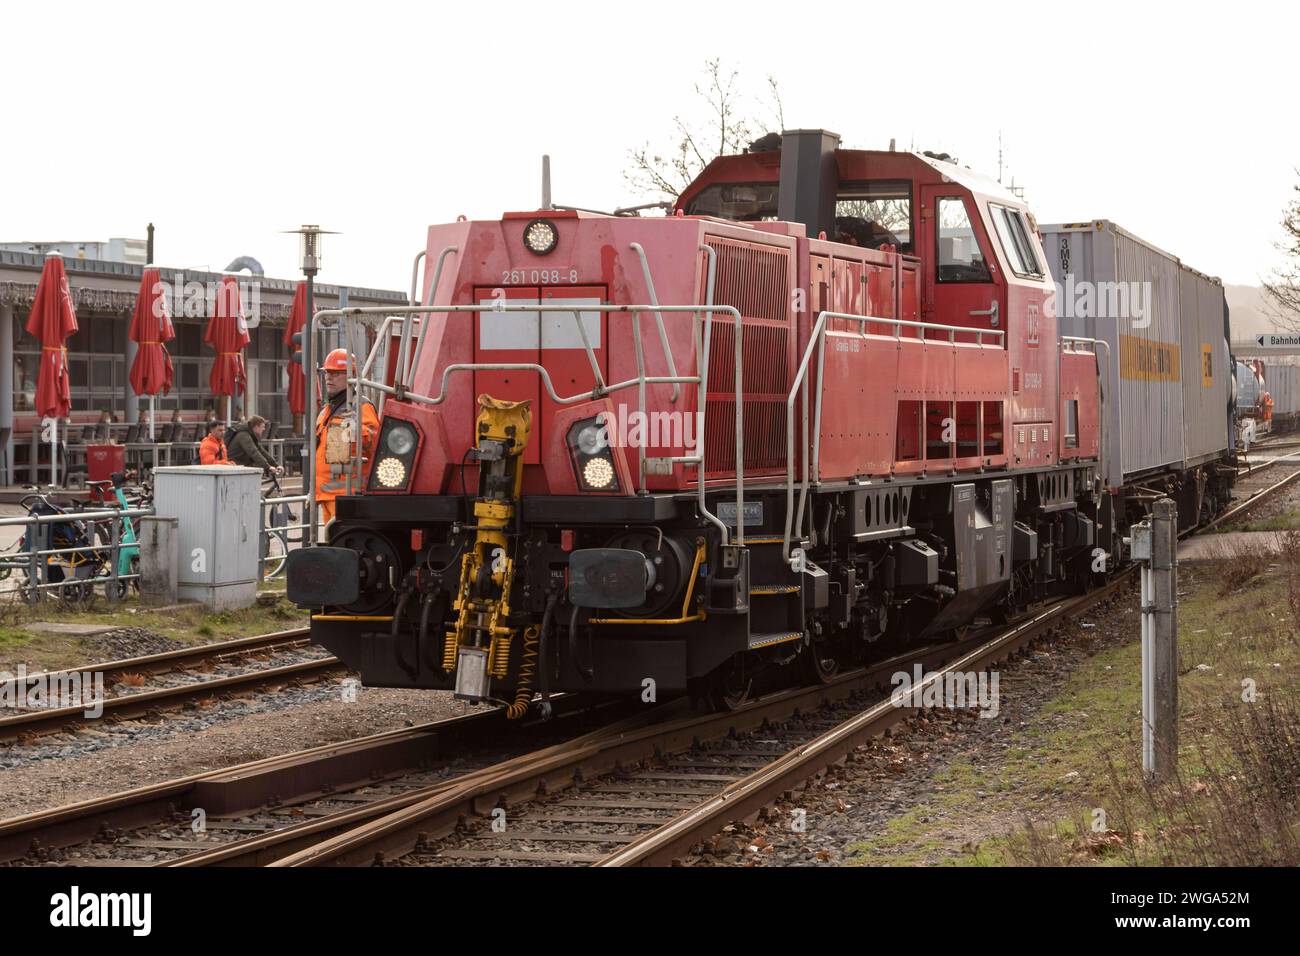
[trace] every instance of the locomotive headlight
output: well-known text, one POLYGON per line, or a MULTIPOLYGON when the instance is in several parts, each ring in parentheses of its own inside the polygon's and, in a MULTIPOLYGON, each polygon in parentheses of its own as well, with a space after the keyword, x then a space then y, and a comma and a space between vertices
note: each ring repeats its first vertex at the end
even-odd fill
POLYGON ((417 439, 414 429, 409 425, 403 423, 395 425, 388 430, 385 440, 387 450, 400 457, 406 457, 415 447, 417 439))
POLYGON ((406 482, 407 468, 399 458, 390 456, 382 459, 378 462, 375 473, 377 482, 384 488, 399 488, 406 482))
POLYGON ((525 228, 523 238, 525 247, 531 252, 537 255, 547 255, 555 249, 558 239, 557 230, 553 222, 545 219, 536 219, 529 222, 525 228))
POLYGON ((410 485, 417 466, 417 457, 421 444, 421 434, 417 423, 394 417, 387 417, 383 422, 375 450, 374 464, 370 471, 367 487, 372 491, 389 492, 404 490, 410 485))
POLYGON ((570 427, 567 435, 568 445, 574 462, 579 488, 584 491, 619 491, 619 484, 608 431, 601 417, 578 421, 570 427))
POLYGON ((615 473, 612 464, 605 458, 589 458, 583 466, 583 479, 585 484, 595 490, 605 490, 611 487, 615 481, 615 473))
POLYGON ((578 449, 583 455, 594 456, 609 446, 608 433, 604 426, 597 424, 589 424, 582 427, 578 432, 576 441, 578 449))

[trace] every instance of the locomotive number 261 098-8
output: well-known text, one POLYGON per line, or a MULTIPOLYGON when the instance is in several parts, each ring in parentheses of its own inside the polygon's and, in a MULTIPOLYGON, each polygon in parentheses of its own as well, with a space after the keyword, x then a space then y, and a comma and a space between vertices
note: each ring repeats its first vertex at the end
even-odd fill
POLYGON ((503 285, 536 284, 559 284, 563 283, 574 284, 578 282, 578 270, 574 268, 558 268, 554 269, 517 269, 503 270, 501 281, 503 285))

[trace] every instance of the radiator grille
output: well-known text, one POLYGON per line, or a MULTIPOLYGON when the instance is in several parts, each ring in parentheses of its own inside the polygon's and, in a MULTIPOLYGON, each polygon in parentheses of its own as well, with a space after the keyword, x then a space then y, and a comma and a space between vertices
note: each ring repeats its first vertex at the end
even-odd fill
MULTIPOLYGON (((735 307, 743 318, 744 465, 746 474, 769 473, 785 468, 785 404, 791 378, 793 340, 789 320, 790 294, 790 252, 738 241, 714 238, 706 240, 717 252, 715 303, 735 307)), ((714 475, 735 471, 735 328, 730 316, 715 316, 711 339, 705 449, 706 473, 714 475)))

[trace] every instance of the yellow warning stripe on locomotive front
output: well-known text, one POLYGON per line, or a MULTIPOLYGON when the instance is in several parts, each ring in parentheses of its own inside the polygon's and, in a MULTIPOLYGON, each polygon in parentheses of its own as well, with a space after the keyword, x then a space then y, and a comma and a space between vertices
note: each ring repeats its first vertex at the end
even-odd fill
POLYGON ((1178 344, 1143 339, 1137 336, 1121 335, 1119 343, 1121 378, 1128 380, 1149 381, 1177 381, 1181 379, 1180 360, 1180 350, 1178 344))

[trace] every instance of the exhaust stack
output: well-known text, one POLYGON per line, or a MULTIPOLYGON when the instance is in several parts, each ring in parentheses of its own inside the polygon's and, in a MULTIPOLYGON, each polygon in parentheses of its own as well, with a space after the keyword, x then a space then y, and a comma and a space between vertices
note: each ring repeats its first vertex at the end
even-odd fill
POLYGON ((799 222, 805 224, 809 236, 815 237, 821 232, 833 233, 836 191, 838 187, 838 170, 834 154, 840 143, 840 135, 826 130, 790 130, 782 132, 778 205, 778 218, 784 221, 799 222))

